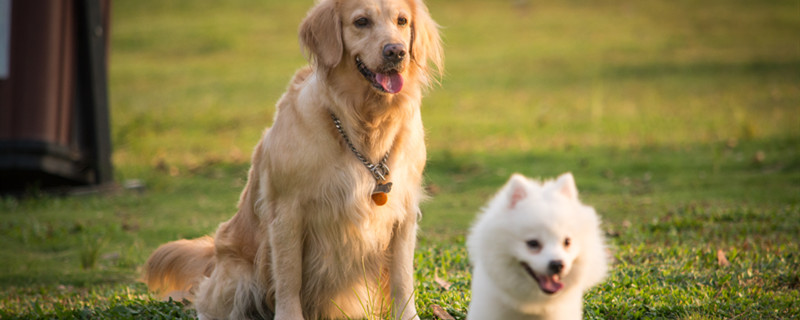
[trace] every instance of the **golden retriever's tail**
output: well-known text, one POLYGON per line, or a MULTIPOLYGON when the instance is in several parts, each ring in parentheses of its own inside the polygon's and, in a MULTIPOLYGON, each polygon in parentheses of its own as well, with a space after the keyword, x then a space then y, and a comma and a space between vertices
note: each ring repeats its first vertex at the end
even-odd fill
POLYGON ((170 297, 178 301, 185 299, 193 301, 193 291, 202 279, 210 275, 214 268, 215 262, 214 257, 215 251, 213 238, 207 236, 196 239, 173 241, 162 245, 152 253, 145 265, 144 270, 143 280, 152 291, 156 292, 164 298, 170 297))

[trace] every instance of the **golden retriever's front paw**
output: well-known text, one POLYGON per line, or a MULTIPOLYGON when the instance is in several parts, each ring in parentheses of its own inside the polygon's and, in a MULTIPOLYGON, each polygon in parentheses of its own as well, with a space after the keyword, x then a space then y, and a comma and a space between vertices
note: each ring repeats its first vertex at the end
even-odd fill
POLYGON ((274 318, 274 320, 304 320, 302 314, 288 314, 284 313, 282 314, 276 314, 274 318))
POLYGON ((416 312, 416 310, 406 310, 400 315, 396 315, 394 319, 392 320, 420 320, 416 312))
POLYGON ((291 310, 283 309, 282 311, 282 308, 278 307, 275 314, 274 320, 304 320, 304 318, 302 312, 299 308, 295 308, 291 310))

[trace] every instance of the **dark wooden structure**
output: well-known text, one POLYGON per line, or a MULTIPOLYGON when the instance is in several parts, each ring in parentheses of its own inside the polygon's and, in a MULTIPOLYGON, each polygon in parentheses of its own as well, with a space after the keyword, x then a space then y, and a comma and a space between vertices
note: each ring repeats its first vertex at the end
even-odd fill
POLYGON ((38 189, 104 185, 113 182, 107 86, 107 63, 110 17, 110 0, 11 0, 10 13, 10 44, 7 48, 9 58, 7 78, 0 78, 0 193, 19 193, 33 188, 38 189))

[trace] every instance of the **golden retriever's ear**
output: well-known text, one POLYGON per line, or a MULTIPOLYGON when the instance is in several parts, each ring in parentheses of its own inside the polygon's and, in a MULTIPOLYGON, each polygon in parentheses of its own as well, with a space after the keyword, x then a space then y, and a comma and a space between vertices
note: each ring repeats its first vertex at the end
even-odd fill
POLYGON ((317 67, 327 69, 335 67, 341 60, 343 53, 343 44, 341 30, 341 24, 337 10, 337 1, 331 0, 324 0, 309 11, 306 17, 301 24, 299 30, 299 36, 303 51, 308 53, 309 59, 315 63, 317 67))
POLYGON ((438 30, 438 26, 434 20, 430 16, 428 9, 421 0, 412 0, 414 9, 414 15, 411 22, 412 36, 410 48, 411 58, 422 71, 426 82, 430 82, 432 72, 429 62, 435 69, 436 76, 442 77, 444 62, 442 43, 438 30))

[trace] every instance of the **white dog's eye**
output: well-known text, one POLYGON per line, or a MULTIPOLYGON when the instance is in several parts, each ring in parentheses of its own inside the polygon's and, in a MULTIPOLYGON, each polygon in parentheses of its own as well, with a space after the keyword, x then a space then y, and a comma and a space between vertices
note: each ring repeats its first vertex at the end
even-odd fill
POLYGON ((571 239, 569 238, 565 238, 564 242, 564 246, 567 247, 569 247, 571 243, 571 239))
POLYGON ((402 17, 398 17, 397 22, 398 25, 401 26, 405 26, 408 22, 407 18, 400 16, 402 17))
POLYGON ((354 25, 361 28, 369 26, 370 22, 370 21, 368 18, 364 17, 360 17, 354 21, 354 25))
POLYGON ((527 245, 529 249, 536 250, 540 249, 541 247, 541 245, 538 240, 532 239, 534 240, 530 240, 526 241, 526 245, 527 245))

